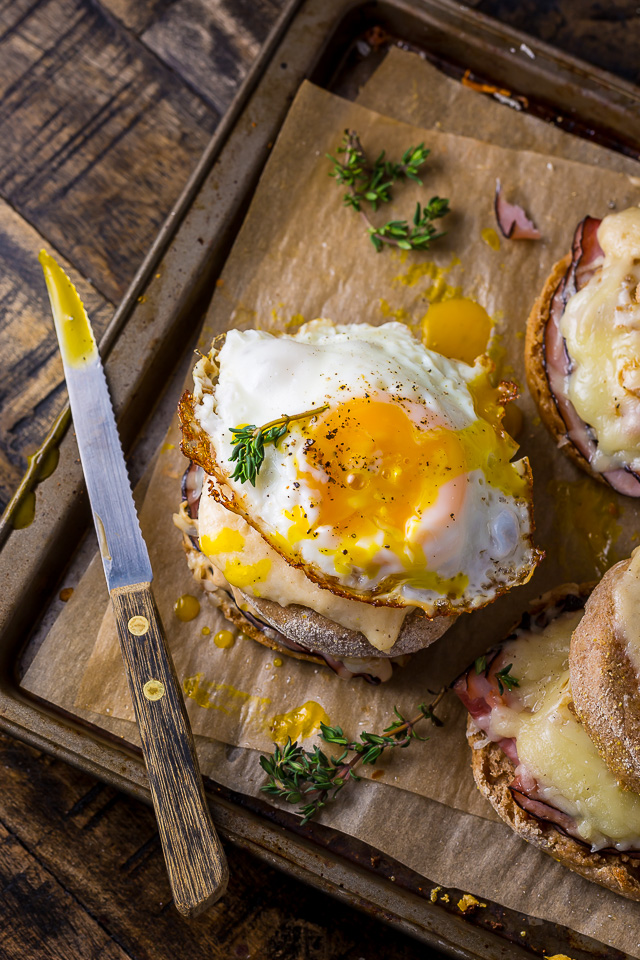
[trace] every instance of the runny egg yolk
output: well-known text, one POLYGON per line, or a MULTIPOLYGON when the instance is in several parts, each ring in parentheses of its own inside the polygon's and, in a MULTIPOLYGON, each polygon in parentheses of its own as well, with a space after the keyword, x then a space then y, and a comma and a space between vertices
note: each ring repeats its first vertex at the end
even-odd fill
POLYGON ((486 352, 492 329, 492 322, 486 310, 479 304, 469 299, 452 299, 431 304, 422 322, 423 330, 423 341, 426 347, 452 359, 460 360, 471 365, 477 357, 486 352))
POLYGON ((338 574, 356 567, 375 575, 381 549, 391 550, 400 560, 407 575, 401 579, 415 587, 426 587, 460 595, 466 586, 461 575, 435 584, 433 571, 426 571, 424 546, 455 523, 466 501, 466 473, 482 468, 489 483, 507 495, 522 496, 526 491, 526 481, 509 462, 516 445, 495 425, 479 418, 458 432, 447 428, 422 406, 422 422, 416 425, 400 402, 362 397, 346 401, 303 429, 308 470, 299 470, 299 480, 309 489, 318 512, 311 524, 307 517, 296 517, 289 531, 289 543, 316 536, 315 529, 328 526, 340 540, 334 560, 338 574))

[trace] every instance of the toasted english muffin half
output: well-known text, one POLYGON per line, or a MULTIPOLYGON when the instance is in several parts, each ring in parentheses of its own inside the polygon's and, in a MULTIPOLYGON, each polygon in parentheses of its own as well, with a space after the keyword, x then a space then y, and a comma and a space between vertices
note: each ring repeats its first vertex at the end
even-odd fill
POLYGON ((586 605, 584 615, 572 636, 569 660, 571 684, 576 712, 603 760, 621 783, 630 790, 640 794, 640 695, 638 674, 629 656, 629 638, 616 610, 615 595, 631 577, 632 586, 636 578, 632 565, 634 557, 617 564, 608 571, 594 590, 586 605))
POLYGON ((572 262, 572 255, 568 254, 555 264, 547 278, 540 294, 534 303, 527 321, 525 339, 525 368, 528 385, 542 420, 563 453, 567 456, 579 467, 599 482, 605 483, 602 475, 595 472, 584 455, 567 436, 567 427, 559 412, 556 400, 550 386, 545 359, 545 335, 550 315, 551 303, 557 290, 572 262))

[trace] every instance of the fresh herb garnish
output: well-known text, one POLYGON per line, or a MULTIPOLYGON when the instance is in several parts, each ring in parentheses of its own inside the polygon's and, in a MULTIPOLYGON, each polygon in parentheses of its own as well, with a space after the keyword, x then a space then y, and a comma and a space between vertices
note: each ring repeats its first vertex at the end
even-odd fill
POLYGON ((320 738, 326 742, 344 748, 338 757, 328 756, 317 746, 308 751, 289 739, 282 748, 276 745, 272 757, 260 756, 260 765, 269 778, 262 791, 292 804, 303 804, 298 811, 303 815, 303 824, 309 821, 329 802, 334 800, 341 789, 350 781, 358 781, 362 779, 353 771, 360 763, 374 765, 387 749, 408 747, 412 739, 427 740, 415 732, 415 725, 428 718, 435 726, 442 726, 442 721, 433 713, 447 690, 443 688, 430 705, 420 704, 418 715, 408 720, 394 707, 396 720, 380 734, 366 732, 360 733, 360 741, 349 741, 341 728, 320 723, 320 738), (350 751, 355 755, 346 760, 350 751))
POLYGON ((502 696, 505 686, 509 692, 514 688, 519 687, 519 680, 510 674, 510 670, 514 664, 510 663, 500 671, 495 674, 496 679, 498 683, 499 692, 502 696))
POLYGON ((329 405, 325 405, 290 416, 284 415, 260 427, 251 424, 246 426, 230 428, 232 435, 231 443, 235 448, 229 459, 237 463, 230 479, 238 479, 242 483, 248 480, 253 486, 265 458, 264 449, 265 444, 272 443, 276 446, 281 437, 287 433, 291 422, 315 416, 327 409, 329 405))
POLYGON ((405 151, 399 163, 386 160, 384 150, 373 164, 369 162, 355 131, 346 130, 342 143, 337 152, 344 155, 342 160, 326 155, 334 163, 330 174, 338 183, 347 187, 349 191, 344 194, 344 203, 360 213, 366 223, 369 236, 378 253, 385 244, 405 249, 427 250, 431 242, 445 234, 437 232, 432 221, 442 218, 449 212, 449 201, 435 196, 425 205, 418 204, 411 224, 406 220, 392 220, 379 227, 374 225, 363 208, 367 203, 375 212, 380 204, 387 203, 392 199, 391 188, 397 182, 408 179, 423 184, 417 174, 431 153, 422 143, 405 151))
POLYGON ((477 658, 474 662, 475 670, 476 674, 479 674, 485 671, 487 667, 487 659, 486 654, 477 658))

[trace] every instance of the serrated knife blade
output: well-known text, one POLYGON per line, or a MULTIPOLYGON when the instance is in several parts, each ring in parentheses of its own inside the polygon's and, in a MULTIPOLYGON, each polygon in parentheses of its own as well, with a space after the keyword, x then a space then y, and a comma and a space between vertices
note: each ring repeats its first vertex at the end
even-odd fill
POLYGON ((147 548, 142 536, 104 371, 90 321, 75 287, 56 261, 43 250, 39 257, 44 272, 61 353, 74 426, 104 568, 114 610, 118 635, 139 730, 165 861, 177 910, 193 917, 220 898, 226 889, 228 874, 226 860, 208 810, 188 718, 157 607, 151 591, 152 570, 147 548))
POLYGON ((53 259, 43 251, 40 255, 51 303, 63 364, 79 452, 89 496, 107 583, 110 591, 115 588, 153 580, 147 548, 142 536, 104 371, 88 317, 75 287, 53 259))

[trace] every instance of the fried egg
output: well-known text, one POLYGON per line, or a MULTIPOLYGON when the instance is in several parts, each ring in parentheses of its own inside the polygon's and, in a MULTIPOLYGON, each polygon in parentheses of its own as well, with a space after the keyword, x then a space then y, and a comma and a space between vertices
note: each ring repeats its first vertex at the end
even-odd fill
POLYGON ((491 388, 486 357, 471 366, 427 350, 401 323, 336 325, 324 319, 305 324, 296 334, 275 336, 260 330, 230 331, 214 358, 219 373, 212 385, 206 359, 195 367, 195 419, 211 445, 212 492, 225 507, 243 517, 281 555, 319 585, 345 597, 395 607, 418 606, 432 615, 481 607, 509 587, 528 581, 540 556, 532 544, 531 479, 527 461, 510 462, 518 447, 500 426, 507 390, 491 388), (248 424, 263 425, 284 415, 292 416, 311 410, 309 416, 291 423, 285 436, 264 448, 265 457, 254 486, 232 479, 232 428, 248 424))

